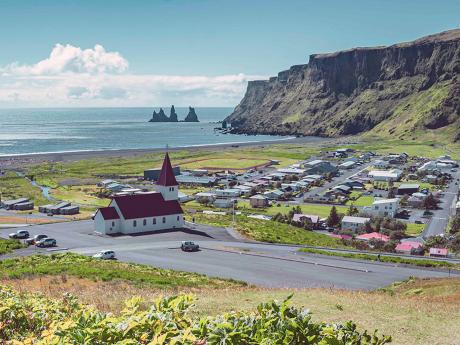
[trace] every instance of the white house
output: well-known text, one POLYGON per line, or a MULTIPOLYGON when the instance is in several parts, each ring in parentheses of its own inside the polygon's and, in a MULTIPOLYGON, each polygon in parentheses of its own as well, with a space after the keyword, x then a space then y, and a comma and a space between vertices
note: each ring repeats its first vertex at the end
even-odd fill
POLYGON ((361 230, 365 228, 366 223, 370 221, 370 218, 363 217, 347 216, 342 217, 341 228, 343 230, 350 230, 354 231, 361 230))
POLYGON ((393 217, 397 212, 399 205, 400 198, 394 198, 392 199, 381 199, 375 200, 371 206, 367 206, 363 207, 363 212, 370 215, 384 217, 393 217))
POLYGON ((388 171, 384 170, 373 170, 368 173, 369 177, 373 178, 375 182, 376 181, 383 181, 387 182, 394 181, 398 181, 401 177, 403 172, 401 170, 397 169, 393 169, 388 171))
POLYGON ((218 198, 235 198, 241 196, 242 192, 240 189, 233 188, 231 189, 218 189, 214 190, 214 192, 218 198))
POLYGON ((94 218, 95 231, 104 234, 114 234, 118 233, 127 234, 139 233, 178 228, 182 228, 184 224, 183 211, 178 200, 178 184, 175 178, 168 154, 166 154, 160 175, 156 185, 156 192, 118 196, 113 197, 108 207, 99 208, 94 218))

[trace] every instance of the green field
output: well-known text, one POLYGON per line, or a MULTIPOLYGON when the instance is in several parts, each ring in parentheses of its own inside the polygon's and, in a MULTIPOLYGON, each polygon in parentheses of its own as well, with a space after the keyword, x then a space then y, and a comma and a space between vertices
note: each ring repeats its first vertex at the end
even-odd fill
POLYGON ((0 176, 0 191, 2 200, 27 197, 37 205, 46 204, 48 200, 42 195, 40 188, 32 186, 29 181, 24 178, 19 176, 12 172, 9 172, 3 176, 0 176))
MULTIPOLYGON (((341 247, 345 247, 340 240, 321 234, 299 228, 286 224, 273 221, 268 221, 255 219, 242 216, 236 216, 236 230, 243 235, 248 238, 260 241, 272 243, 300 244, 336 248, 341 247)), ((186 217, 189 221, 194 216, 196 223, 206 224, 219 227, 228 227, 232 226, 232 218, 228 215, 226 216, 216 215, 195 214, 186 217)))
POLYGON ((362 192, 355 191, 351 191, 350 198, 354 198, 357 200, 348 200, 345 205, 349 206, 353 204, 353 205, 357 207, 370 206, 374 201, 374 197, 372 196, 362 195, 362 192))
POLYGON ((425 228, 427 226, 424 224, 419 224, 411 223, 407 223, 407 227, 405 233, 408 235, 413 236, 417 236, 421 234, 425 228))
MULTIPOLYGON (((284 214, 288 214, 294 205, 289 205, 272 206, 264 209, 258 208, 251 208, 248 202, 244 202, 238 201, 238 209, 244 211, 249 211, 252 213, 257 213, 261 214, 274 215, 278 213, 284 214)), ((329 216, 332 205, 307 204, 309 205, 298 205, 301 209, 304 214, 316 215, 322 218, 325 218, 329 216)), ((338 212, 345 214, 349 207, 343 206, 336 206, 338 212)))

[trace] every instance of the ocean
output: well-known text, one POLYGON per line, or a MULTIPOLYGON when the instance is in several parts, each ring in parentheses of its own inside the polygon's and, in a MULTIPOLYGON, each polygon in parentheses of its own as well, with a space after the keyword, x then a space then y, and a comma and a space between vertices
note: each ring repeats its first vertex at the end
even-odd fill
MULTIPOLYGON (((168 147, 182 147, 217 144, 254 142, 281 139, 281 137, 262 135, 257 136, 222 134, 213 129, 220 126, 217 122, 222 120, 232 112, 232 108, 195 108, 200 123, 149 123, 153 110, 158 108, 53 108, 51 109, 0 109, 0 155, 12 155, 44 153, 91 151, 127 149, 143 149, 168 147)), ((188 112, 188 108, 176 108, 179 120, 183 120, 188 112)), ((165 112, 169 117, 169 108, 164 108, 165 112)))

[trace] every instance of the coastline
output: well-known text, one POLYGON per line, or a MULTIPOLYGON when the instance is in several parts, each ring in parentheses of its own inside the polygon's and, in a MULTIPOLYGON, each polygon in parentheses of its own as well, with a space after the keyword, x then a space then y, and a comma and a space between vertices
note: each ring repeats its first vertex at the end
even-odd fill
MULTIPOLYGON (((76 151, 33 153, 2 155, 0 157, 0 169, 5 169, 27 165, 48 162, 57 162, 76 161, 85 159, 96 158, 122 157, 133 156, 165 151, 165 148, 142 148, 138 149, 113 149, 76 151)), ((253 147, 277 144, 293 144, 291 143, 308 144, 323 143, 335 140, 331 138, 315 137, 310 136, 300 137, 295 137, 290 136, 278 139, 246 142, 238 142, 210 144, 202 144, 183 146, 168 147, 168 151, 194 150, 193 151, 212 149, 216 149, 220 150, 235 147, 253 147)))

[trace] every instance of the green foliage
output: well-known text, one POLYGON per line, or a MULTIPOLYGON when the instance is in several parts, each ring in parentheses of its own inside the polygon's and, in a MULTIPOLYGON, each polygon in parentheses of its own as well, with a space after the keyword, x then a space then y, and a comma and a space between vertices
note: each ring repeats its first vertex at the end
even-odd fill
POLYGON ((138 285, 160 288, 189 287, 200 287, 205 286, 211 288, 241 286, 246 284, 230 280, 214 279, 201 274, 182 272, 157 268, 145 265, 127 263, 109 260, 102 260, 71 253, 46 255, 38 255, 4 260, 0 261, 0 278, 18 278, 26 276, 43 275, 58 275, 65 274, 76 277, 97 280, 108 281, 117 280, 128 281, 138 285))
POLYGON ((281 303, 276 301, 260 304, 253 313, 236 312, 228 313, 215 317, 193 318, 189 316, 193 303, 193 296, 183 295, 156 299, 146 311, 141 308, 142 299, 135 297, 127 301, 125 308, 119 315, 101 312, 91 307, 79 304, 73 296, 67 294, 62 301, 51 300, 37 294, 19 294, 9 288, 0 286, 0 339, 8 341, 21 341, 26 344, 90 344, 94 345, 117 344, 149 344, 153 345, 168 344, 204 344, 208 345, 219 344, 237 345, 244 344, 277 344, 382 345, 391 342, 391 337, 378 335, 376 330, 373 334, 358 331, 355 323, 349 321, 344 324, 315 323, 311 319, 311 314, 306 310, 289 306, 289 297, 281 303))
POLYGON ((327 225, 331 227, 337 226, 339 225, 341 220, 341 216, 338 214, 337 209, 335 206, 333 206, 330 211, 330 213, 327 219, 327 225))
POLYGON ((387 262, 392 263, 413 265, 425 267, 444 267, 456 269, 460 269, 460 265, 456 265, 449 262, 443 261, 438 261, 426 259, 416 259, 393 256, 380 255, 380 261, 377 254, 351 253, 342 252, 338 252, 308 248, 302 248, 298 251, 304 252, 331 256, 335 256, 356 259, 376 261, 387 262))
POLYGON ((0 255, 8 253, 16 249, 22 248, 23 246, 20 241, 11 239, 0 239, 0 255))

